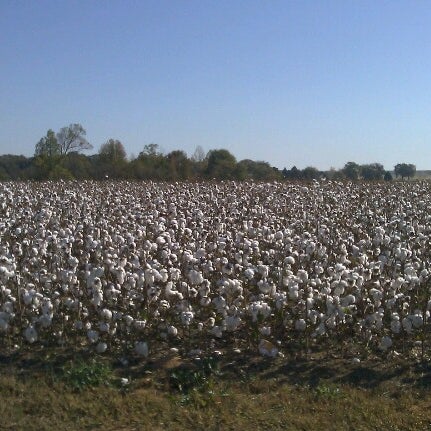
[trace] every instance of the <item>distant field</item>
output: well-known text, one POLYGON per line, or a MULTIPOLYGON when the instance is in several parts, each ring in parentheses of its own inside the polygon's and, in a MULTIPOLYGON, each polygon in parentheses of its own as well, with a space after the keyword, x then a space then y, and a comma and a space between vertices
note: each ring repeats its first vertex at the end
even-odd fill
POLYGON ((429 179, 431 176, 431 170, 423 170, 421 171, 416 171, 415 178, 422 179, 429 179))

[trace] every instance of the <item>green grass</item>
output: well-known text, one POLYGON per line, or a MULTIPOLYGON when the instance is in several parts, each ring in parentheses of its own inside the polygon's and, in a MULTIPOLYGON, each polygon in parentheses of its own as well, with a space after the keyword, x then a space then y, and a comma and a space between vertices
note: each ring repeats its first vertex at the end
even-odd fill
POLYGON ((383 361, 355 366, 342 360, 334 359, 330 361, 279 359, 273 361, 254 357, 216 362, 212 359, 198 362, 189 361, 135 362, 127 367, 120 367, 104 358, 69 360, 60 365, 57 359, 54 367, 27 366, 25 370, 19 361, 0 365, 0 430, 152 430, 240 430, 253 428, 257 430, 431 430, 431 390, 428 384, 430 373, 427 367, 397 363, 389 364, 383 361), (126 389, 118 382, 126 375, 130 381, 126 389))

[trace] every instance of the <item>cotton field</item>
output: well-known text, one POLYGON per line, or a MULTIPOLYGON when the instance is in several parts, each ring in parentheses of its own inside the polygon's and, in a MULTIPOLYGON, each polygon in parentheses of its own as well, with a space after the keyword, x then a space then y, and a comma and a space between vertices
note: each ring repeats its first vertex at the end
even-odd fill
POLYGON ((326 181, 307 184, 234 182, 215 183, 87 182, 0 183, 0 348, 14 351, 53 346, 90 350, 96 353, 149 358, 170 350, 189 355, 250 351, 273 357, 297 351, 338 348, 357 354, 426 356, 429 348, 431 258, 431 188, 428 182, 350 184, 326 181))

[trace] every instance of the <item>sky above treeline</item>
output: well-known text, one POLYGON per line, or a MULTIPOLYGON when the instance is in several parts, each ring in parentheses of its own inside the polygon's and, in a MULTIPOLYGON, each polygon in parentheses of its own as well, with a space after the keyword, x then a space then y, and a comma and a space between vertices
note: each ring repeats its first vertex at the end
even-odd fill
POLYGON ((190 156, 199 144, 204 150, 226 148, 239 159, 264 160, 279 168, 315 166, 320 169, 340 168, 348 161, 363 163, 380 162, 389 170, 398 162, 415 163, 418 169, 431 169, 431 5, 430 1, 276 0, 190 0, 122 1, 0 0, 0 154, 33 155, 36 142, 51 128, 55 131, 72 123, 82 124, 94 149, 86 154, 95 153, 108 138, 120 139, 129 155, 138 155, 146 144, 155 143, 166 153, 179 148, 190 156))

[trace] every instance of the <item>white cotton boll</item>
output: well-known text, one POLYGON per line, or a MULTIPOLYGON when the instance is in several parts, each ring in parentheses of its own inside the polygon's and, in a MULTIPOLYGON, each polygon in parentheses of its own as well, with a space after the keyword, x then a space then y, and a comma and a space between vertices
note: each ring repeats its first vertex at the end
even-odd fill
POLYGON ((27 342, 32 343, 36 342, 38 338, 38 335, 36 330, 33 325, 29 325, 25 330, 24 332, 24 336, 27 341, 27 342))
POLYGON ((319 336, 324 335, 326 332, 326 328, 324 322, 321 322, 318 326, 315 331, 316 335, 319 336))
POLYGON ((413 327, 417 329, 423 326, 423 318, 421 314, 416 313, 416 314, 409 316, 409 317, 412 322, 413 327))
POLYGON ((130 382, 128 378, 121 378, 120 381, 121 386, 124 386, 122 387, 129 385, 130 382))
POLYGON ((276 348, 274 344, 267 340, 263 339, 261 339, 259 343, 258 349, 260 354, 263 356, 271 357, 273 358, 277 356, 278 354, 278 349, 276 348))
POLYGON ((383 351, 385 351, 391 347, 393 343, 391 338, 388 336, 383 336, 380 343, 379 348, 383 351))
POLYGON ((295 329, 298 331, 304 331, 306 328, 306 321, 303 319, 299 319, 295 321, 295 329))
POLYGON ((98 290, 93 293, 93 299, 92 297, 91 302, 95 307, 99 307, 102 304, 103 300, 103 292, 98 290))
POLYGON ((133 323, 134 328, 139 331, 141 331, 145 329, 147 322, 146 320, 135 320, 133 323))
POLYGON ((52 314, 53 308, 54 308, 52 302, 48 299, 44 299, 41 307, 42 311, 42 313, 48 315, 52 314))
POLYGON ((155 277, 153 269, 147 269, 144 271, 145 277, 145 281, 148 286, 152 286, 153 285, 155 281, 155 277))
POLYGON ((72 267, 75 268, 79 265, 79 261, 78 258, 74 257, 75 256, 70 256, 68 260, 68 264, 72 267))
POLYGON ((127 326, 129 326, 133 323, 134 319, 132 316, 129 315, 125 315, 124 314, 123 319, 125 322, 127 326))
POLYGON ((284 259, 284 263, 287 265, 294 265, 295 263, 295 258, 293 256, 289 256, 284 259))
POLYGON ((244 272, 244 276, 249 280, 252 280, 254 277, 254 272, 251 268, 247 268, 244 272))
POLYGON ((142 341, 140 342, 136 342, 135 347, 135 351, 137 355, 147 358, 149 354, 149 350, 148 345, 146 342, 142 342, 142 341))
POLYGON ((166 310, 170 309, 171 305, 170 304, 167 300, 162 300, 159 302, 159 306, 160 310, 166 310))
POLYGON ((269 336, 271 333, 271 328, 268 326, 264 326, 259 329, 260 334, 264 336, 269 336))
POLYGON ((326 322, 326 326, 330 329, 335 329, 337 325, 336 318, 334 315, 330 317, 329 317, 326 322))
POLYGON ((392 333, 399 334, 402 326, 400 321, 399 316, 395 316, 397 317, 393 317, 393 318, 390 325, 392 333))
POLYGON ((264 278, 267 278, 269 274, 269 266, 265 265, 258 265, 257 268, 258 273, 264 278))
POLYGON ((168 336, 169 335, 173 337, 176 337, 178 334, 178 330, 175 326, 171 325, 169 325, 167 329, 168 336))
POLYGON ((356 302, 356 298, 353 294, 349 294, 342 298, 340 298, 340 305, 343 307, 347 307, 350 305, 355 303, 356 302))
POLYGON ((218 338, 222 338, 223 334, 222 328, 219 326, 213 326, 210 331, 210 333, 214 336, 218 338))
POLYGON ((238 316, 226 316, 226 317, 223 322, 223 323, 226 328, 226 330, 232 332, 237 330, 241 324, 242 321, 240 317, 238 316))
POLYGON ((160 280, 162 283, 166 283, 167 282, 169 278, 169 274, 167 270, 167 269, 164 268, 160 270, 160 280))
POLYGON ((209 280, 205 280, 205 284, 204 282, 199 288, 198 291, 200 296, 203 297, 209 296, 210 292, 211 292, 210 285, 208 281, 209 280))
POLYGON ((212 299, 212 302, 215 307, 217 311, 217 312, 221 313, 225 310, 227 303, 225 298, 221 296, 219 296, 217 297, 212 299))
POLYGON ((375 288, 371 288, 369 292, 370 296, 372 296, 373 300, 376 301, 381 300, 383 296, 383 293, 379 290, 375 288))
MULTIPOLYGON (((181 276, 181 271, 177 268, 170 268, 169 273, 170 271, 170 277, 172 281, 179 281, 179 280, 181 276)), ((171 259, 172 261, 172 256, 171 259)))
POLYGON ((211 303, 211 299, 208 297, 202 297, 200 300, 200 305, 203 307, 208 307, 211 303))
POLYGON ((313 310, 313 309, 308 311, 308 316, 311 323, 311 324, 315 325, 317 322, 318 318, 320 314, 317 310, 313 310))
POLYGON ((99 322, 99 329, 101 333, 105 332, 105 333, 109 332, 110 328, 110 326, 108 322, 101 321, 103 322, 99 322))
POLYGON ((5 332, 8 330, 9 326, 8 322, 5 320, 0 318, 0 331, 5 332))
POLYGON ((257 284, 261 293, 265 294, 269 294, 271 292, 272 288, 272 286, 268 281, 264 280, 259 280, 257 284))
POLYGON ((297 271, 297 276, 301 281, 301 282, 305 283, 307 282, 309 277, 307 271, 301 269, 297 271))
POLYGON ((77 330, 82 330, 84 326, 82 321, 76 321, 73 326, 75 326, 73 327, 77 330))
POLYGON ((402 319, 402 326, 405 331, 409 334, 413 331, 413 326, 411 320, 408 318, 406 317, 402 319))
POLYGON ((99 342, 96 347, 96 352, 100 354, 106 352, 107 348, 108 348, 107 343, 103 342, 99 342))
POLYGON ((333 291, 333 294, 340 297, 340 296, 344 294, 345 290, 345 287, 343 283, 339 282, 336 286, 333 291))
POLYGON ((282 241, 284 236, 283 232, 281 231, 277 231, 274 236, 275 240, 278 241, 282 241))
POLYGON ((202 273, 193 269, 189 272, 188 277, 188 278, 191 284, 193 285, 197 285, 201 284, 204 280, 202 273))
POLYGON ((108 309, 104 308, 100 313, 100 317, 105 320, 109 320, 108 321, 112 319, 112 311, 108 309))
MULTIPOLYGON (((39 317, 38 321, 40 325, 44 328, 46 328, 50 326, 52 322, 52 317, 51 315, 43 314, 43 315, 39 317)), ((69 316, 64 316, 67 317, 69 316)))
POLYGON ((97 331, 93 330, 89 330, 88 332, 87 330, 87 337, 91 343, 94 343, 98 341, 99 337, 99 335, 97 331))
POLYGON ((23 300, 25 305, 30 305, 32 303, 33 299, 33 293, 25 290, 23 294, 23 300))
POLYGON ((194 318, 194 313, 190 311, 185 311, 181 313, 181 321, 183 325, 188 326, 190 325, 194 318))
POLYGON ((198 295, 198 290, 192 287, 192 288, 189 289, 188 293, 190 298, 196 298, 198 295))
POLYGON ((299 293, 298 286, 290 286, 289 289, 288 296, 289 294, 289 299, 294 300, 298 299, 299 297, 299 293))

